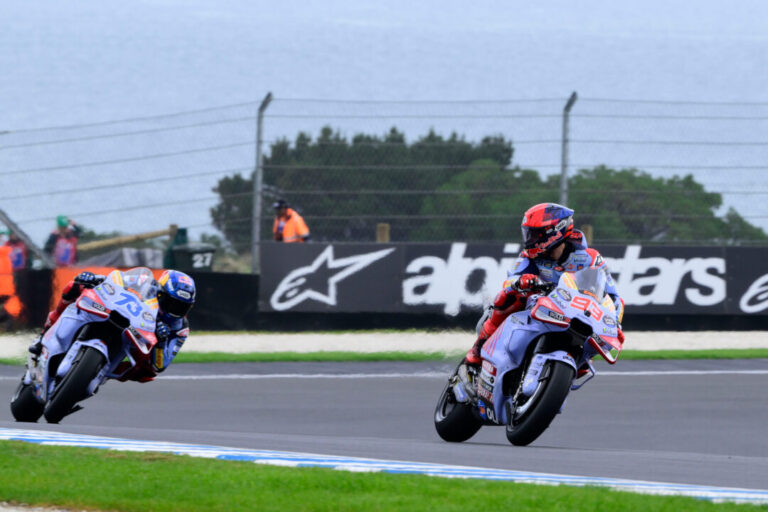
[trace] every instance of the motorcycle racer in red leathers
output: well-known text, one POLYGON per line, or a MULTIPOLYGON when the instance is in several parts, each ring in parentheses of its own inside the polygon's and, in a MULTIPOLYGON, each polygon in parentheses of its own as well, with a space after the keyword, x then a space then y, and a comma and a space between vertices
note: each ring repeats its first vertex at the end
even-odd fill
POLYGON ((542 203, 531 207, 525 212, 522 224, 523 249, 503 286, 490 307, 478 323, 478 337, 466 356, 467 364, 478 365, 482 362, 481 349, 484 343, 510 314, 524 309, 529 295, 538 284, 547 283, 557 283, 561 275, 567 271, 573 272, 589 267, 606 269, 607 285, 606 292, 613 300, 617 311, 618 339, 623 342, 624 336, 620 326, 625 304, 618 294, 615 285, 599 252, 588 247, 583 232, 573 229, 573 210, 555 203, 542 203))

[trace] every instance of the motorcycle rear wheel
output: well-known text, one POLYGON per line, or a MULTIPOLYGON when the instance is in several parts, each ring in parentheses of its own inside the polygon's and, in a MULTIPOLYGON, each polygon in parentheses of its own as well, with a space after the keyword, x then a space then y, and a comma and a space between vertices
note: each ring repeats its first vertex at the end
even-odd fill
POLYGON ((530 399, 536 402, 531 403, 526 414, 516 423, 514 417, 506 427, 506 437, 512 445, 523 446, 528 445, 540 436, 548 427, 559 411, 569 392, 575 373, 570 365, 556 361, 550 363, 550 372, 545 383, 540 384, 542 388, 539 392, 534 394, 530 399))
POLYGON ((439 398, 434 415, 434 421, 436 430, 439 436, 444 440, 450 442, 462 442, 471 438, 483 425, 482 421, 477 418, 473 412, 471 405, 458 402, 454 395, 450 378, 439 398))
POLYGON ((18 386, 11 401, 10 407, 13 417, 19 422, 36 422, 43 413, 44 405, 37 400, 34 394, 34 387, 30 384, 26 384, 22 381, 18 386))
POLYGON ((87 398, 87 388, 89 384, 102 368, 106 362, 104 356, 96 349, 89 347, 83 347, 75 358, 69 371, 54 390, 50 399, 44 409, 45 418, 50 423, 59 423, 63 417, 69 413, 77 402, 87 398))

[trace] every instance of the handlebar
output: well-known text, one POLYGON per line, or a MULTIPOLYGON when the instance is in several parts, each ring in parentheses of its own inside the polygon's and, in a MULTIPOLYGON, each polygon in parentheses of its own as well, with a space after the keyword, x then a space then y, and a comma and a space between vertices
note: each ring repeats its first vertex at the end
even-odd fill
POLYGON ((529 288, 523 289, 518 288, 518 291, 529 293, 540 293, 549 294, 557 286, 553 283, 542 282, 533 285, 529 288))

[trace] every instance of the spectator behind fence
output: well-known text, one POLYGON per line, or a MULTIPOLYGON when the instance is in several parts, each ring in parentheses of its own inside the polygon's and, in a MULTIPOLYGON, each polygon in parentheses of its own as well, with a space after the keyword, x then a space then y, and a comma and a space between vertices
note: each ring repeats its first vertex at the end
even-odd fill
POLYGON ((15 232, 10 231, 8 240, 7 240, 4 245, 10 248, 10 258, 13 271, 26 269, 28 260, 27 257, 28 250, 26 245, 18 236, 15 232))
POLYGON ((57 229, 52 232, 45 245, 44 250, 47 254, 51 255, 57 267, 74 265, 77 260, 77 247, 78 239, 82 231, 80 227, 70 219, 62 214, 57 217, 57 229))
POLYGON ((275 241, 287 243, 300 242, 305 242, 309 240, 310 234, 309 230, 303 218, 294 210, 290 206, 284 199, 280 199, 273 204, 275 211, 275 218, 273 226, 273 237, 275 241))
POLYGON ((22 305, 16 293, 13 273, 10 255, 11 253, 11 248, 5 244, 0 247, 0 326, 4 326, 8 322, 9 318, 18 318, 22 310, 22 305))

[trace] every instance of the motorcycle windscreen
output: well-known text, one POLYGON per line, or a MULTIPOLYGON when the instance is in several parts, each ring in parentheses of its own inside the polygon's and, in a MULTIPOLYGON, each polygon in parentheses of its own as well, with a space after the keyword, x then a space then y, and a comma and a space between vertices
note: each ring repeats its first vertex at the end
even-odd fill
POLYGON ((572 275, 573 280, 578 290, 593 296, 600 302, 602 302, 606 293, 607 280, 604 268, 587 268, 574 273, 572 275))
POLYGON ((145 267, 138 267, 122 273, 125 288, 132 290, 137 293, 140 298, 144 301, 156 297, 158 287, 151 270, 145 267))

